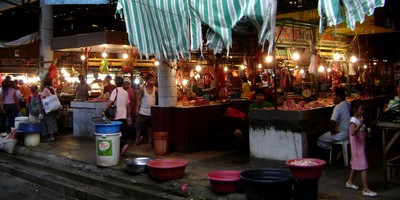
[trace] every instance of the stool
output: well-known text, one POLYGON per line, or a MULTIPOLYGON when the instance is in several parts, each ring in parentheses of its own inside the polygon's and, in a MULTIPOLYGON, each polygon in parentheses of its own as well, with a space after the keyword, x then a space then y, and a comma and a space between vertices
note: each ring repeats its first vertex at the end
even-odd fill
POLYGON ((331 149, 330 150, 329 164, 331 164, 332 158, 333 145, 342 145, 343 156, 344 162, 344 166, 347 167, 349 162, 348 154, 348 150, 349 140, 346 140, 342 141, 333 142, 335 143, 333 144, 331 149))

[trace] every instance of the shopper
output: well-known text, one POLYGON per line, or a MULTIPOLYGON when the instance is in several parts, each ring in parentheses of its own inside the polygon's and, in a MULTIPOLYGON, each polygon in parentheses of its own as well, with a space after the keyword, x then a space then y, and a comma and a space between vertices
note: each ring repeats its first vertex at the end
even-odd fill
POLYGON ((363 116, 365 112, 364 107, 364 103, 360 100, 352 100, 351 105, 353 115, 351 118, 349 127, 351 151, 351 159, 350 163, 351 165, 351 169, 349 177, 346 183, 346 188, 356 189, 356 190, 360 188, 353 183, 353 182, 356 175, 357 171, 361 171, 361 177, 363 188, 362 195, 367 196, 374 197, 379 195, 375 192, 371 191, 368 186, 367 179, 367 173, 368 165, 366 155, 366 139, 367 131, 366 127, 364 123, 364 118, 363 116))
POLYGON ((30 88, 23 82, 24 81, 20 79, 18 82, 17 89, 18 87, 18 89, 21 93, 22 97, 29 97, 27 96, 31 95, 32 91, 31 93, 31 88, 30 88))
POLYGON ((15 126, 15 119, 20 111, 19 101, 17 95, 17 91, 18 91, 15 87, 15 85, 11 78, 7 78, 3 80, 2 85, 2 90, 0 96, 0 104, 1 108, 0 117, 0 131, 1 133, 8 132, 11 130, 12 129, 10 128, 15 126), (8 120, 8 125, 7 122, 7 118, 8 120))
MULTIPOLYGON (((48 137, 44 140, 46 141, 54 141, 55 139, 55 135, 58 131, 58 128, 56 119, 56 115, 58 111, 52 111, 48 113, 46 113, 43 109, 42 111, 41 119, 42 127, 42 134, 44 137, 48 137)), ((50 96, 53 95, 57 95, 56 91, 57 90, 53 88, 53 79, 51 78, 46 78, 43 83, 44 88, 41 95, 41 99, 45 99, 50 96)))
POLYGON ((30 91, 31 89, 31 96, 30 94, 27 98, 26 107, 28 109, 28 113, 29 121, 34 122, 40 122, 40 116, 42 108, 41 98, 39 94, 38 93, 38 86, 36 85, 32 85, 30 91))
MULTIPOLYGON (((350 120, 350 103, 346 101, 346 93, 344 88, 337 87, 339 88, 335 88, 333 95, 333 103, 336 104, 331 117, 330 122, 330 131, 325 133, 318 138, 317 145, 321 148, 319 152, 324 154, 328 151, 323 151, 332 149, 332 144, 337 141, 343 141, 349 139, 349 126, 348 124, 350 120)), ((325 154, 321 156, 325 158, 325 154)))
POLYGON ((134 145, 138 145, 141 141, 142 137, 141 133, 143 127, 147 129, 148 137, 148 142, 150 145, 152 141, 151 134, 151 106, 157 105, 156 104, 156 95, 158 91, 157 87, 155 86, 156 82, 155 78, 152 74, 148 74, 145 78, 146 82, 144 86, 139 88, 139 97, 140 97, 136 107, 137 114, 136 127, 136 139, 134 145))
POLYGON ((89 95, 88 93, 91 89, 90 85, 87 83, 85 77, 83 75, 79 75, 78 78, 80 83, 77 86, 75 90, 75 99, 80 100, 87 100, 87 99, 89 95))
POLYGON ((129 102, 129 110, 131 119, 130 132, 136 133, 135 123, 134 123, 136 120, 135 113, 136 115, 136 105, 138 96, 137 91, 133 89, 131 85, 131 81, 130 77, 125 77, 124 80, 123 84, 123 88, 128 92, 129 102))
POLYGON ((131 123, 131 119, 129 109, 129 100, 128 93, 123 87, 123 83, 124 79, 122 77, 118 76, 115 79, 115 81, 117 88, 111 92, 110 100, 109 102, 105 107, 103 111, 103 116, 106 109, 107 110, 113 103, 116 107, 116 113, 114 119, 114 120, 122 122, 121 128, 121 132, 122 136, 120 138, 120 143, 121 151, 120 155, 123 156, 126 152, 129 147, 129 146, 125 141, 129 133, 129 127, 131 123))

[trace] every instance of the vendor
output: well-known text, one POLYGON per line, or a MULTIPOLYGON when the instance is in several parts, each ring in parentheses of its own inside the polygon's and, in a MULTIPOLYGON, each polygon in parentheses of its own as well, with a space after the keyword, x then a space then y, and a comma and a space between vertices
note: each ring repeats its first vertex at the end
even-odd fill
POLYGON ((385 102, 384 109, 385 112, 389 110, 398 111, 400 111, 400 84, 398 84, 395 91, 395 94, 391 95, 390 95, 389 99, 385 102))
POLYGON ((109 75, 107 75, 104 80, 104 84, 102 85, 104 85, 103 94, 109 93, 110 95, 112 91, 113 90, 117 87, 115 85, 111 83, 111 76, 109 75))
POLYGON ((247 100, 250 94, 250 83, 249 85, 248 80, 246 76, 243 76, 242 79, 242 85, 241 94, 241 98, 246 98, 247 100))
POLYGON ((79 75, 78 78, 80 83, 77 86, 75 90, 75 99, 78 100, 85 100, 87 99, 89 95, 88 93, 91 89, 91 88, 88 83, 87 85, 84 75, 79 75))
POLYGON ((256 96, 256 102, 250 104, 249 108, 252 109, 261 109, 271 107, 273 107, 272 103, 265 101, 264 89, 257 89, 255 94, 256 96))

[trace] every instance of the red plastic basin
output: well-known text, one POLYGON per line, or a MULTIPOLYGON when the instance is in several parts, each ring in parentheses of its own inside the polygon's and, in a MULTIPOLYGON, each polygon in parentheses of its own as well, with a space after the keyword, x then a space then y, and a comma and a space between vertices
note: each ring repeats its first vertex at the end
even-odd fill
POLYGON ((326 164, 326 161, 320 159, 310 158, 300 158, 298 159, 291 159, 286 161, 286 165, 288 166, 291 171, 293 177, 299 179, 313 179, 320 178, 322 174, 322 170, 323 170, 326 164))
POLYGON ((231 193, 240 190, 241 187, 240 182, 240 175, 241 171, 235 170, 218 170, 210 172, 207 174, 207 178, 209 179, 212 190, 217 193, 231 193))
POLYGON ((154 179, 163 181, 164 180, 170 180, 177 179, 183 177, 184 173, 186 167, 189 162, 185 160, 181 159, 171 159, 167 158, 169 159, 161 159, 151 160, 147 162, 147 164, 151 177, 154 179))

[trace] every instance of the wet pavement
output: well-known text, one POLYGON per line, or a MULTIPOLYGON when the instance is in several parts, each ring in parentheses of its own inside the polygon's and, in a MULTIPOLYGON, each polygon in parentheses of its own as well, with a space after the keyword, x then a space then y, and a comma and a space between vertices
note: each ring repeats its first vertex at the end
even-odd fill
MULTIPOLYGON (((231 150, 208 150, 191 153, 182 153, 170 152, 164 156, 155 156, 151 144, 144 144, 136 146, 130 145, 127 153, 119 160, 121 161, 127 158, 141 157, 143 156, 157 158, 181 158, 189 161, 189 165, 186 168, 184 177, 180 179, 168 181, 181 186, 186 186, 190 187, 191 184, 204 187, 204 191, 198 192, 208 192, 212 193, 211 187, 206 175, 210 171, 226 169, 239 170, 243 171, 252 169, 281 168, 287 169, 285 162, 279 161, 251 158, 248 153, 239 152, 231 150)), ((82 139, 73 137, 71 133, 64 133, 51 142, 44 142, 35 147, 23 147, 29 149, 58 157, 63 157, 90 164, 96 165, 96 152, 94 139, 82 139)), ((357 190, 353 190, 345 188, 345 183, 347 179, 350 168, 343 167, 343 161, 339 160, 330 165, 326 166, 319 181, 319 199, 369 199, 361 195, 361 189, 357 190)), ((371 189, 379 193, 379 197, 373 199, 400 199, 400 184, 389 183, 387 189, 384 188, 383 179, 383 173, 381 161, 382 155, 381 147, 378 145, 372 145, 368 150, 368 156, 370 167, 368 174, 368 181, 371 189)), ((242 199, 246 195, 242 192, 240 193, 227 195, 218 195, 215 197, 226 199, 242 199)), ((122 164, 107 168, 124 171, 124 165, 120 162, 122 164)), ((144 175, 135 175, 123 173, 126 176, 140 179, 144 175)), ((358 175, 354 183, 361 186, 361 181, 358 175)), ((399 148, 395 148, 394 153, 398 153, 399 148)), ((134 141, 128 141, 131 145, 134 141)))

